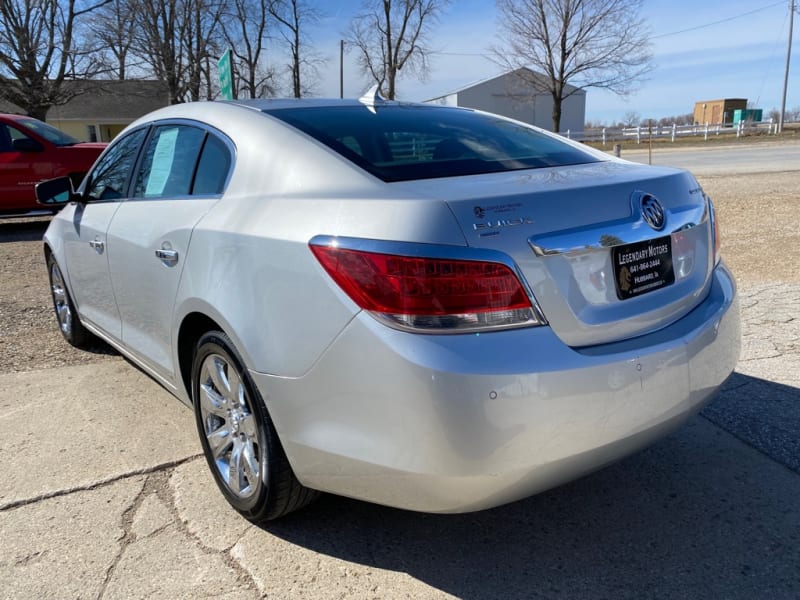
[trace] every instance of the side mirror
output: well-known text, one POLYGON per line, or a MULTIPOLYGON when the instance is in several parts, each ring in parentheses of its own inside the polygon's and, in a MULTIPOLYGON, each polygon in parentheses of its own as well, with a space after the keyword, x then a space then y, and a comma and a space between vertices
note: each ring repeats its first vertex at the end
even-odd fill
POLYGON ((20 138, 12 140, 12 150, 19 152, 42 152, 44 148, 42 144, 30 138, 20 138))
POLYGON ((46 206, 61 205, 65 204, 71 201, 79 201, 83 198, 75 192, 70 177, 64 176, 38 183, 35 187, 36 198, 38 203, 46 206))

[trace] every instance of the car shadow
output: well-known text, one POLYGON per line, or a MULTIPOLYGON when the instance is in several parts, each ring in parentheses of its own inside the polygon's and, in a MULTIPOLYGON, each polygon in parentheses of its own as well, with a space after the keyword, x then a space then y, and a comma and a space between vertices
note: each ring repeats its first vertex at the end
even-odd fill
POLYGON ((430 515, 398 510, 328 495, 302 512, 263 527, 272 535, 336 559, 408 574, 440 591, 462 598, 785 598, 800 595, 800 480, 796 473, 775 462, 714 425, 708 419, 730 412, 732 404, 758 390, 766 398, 786 398, 800 406, 797 389, 736 374, 702 417, 698 416, 661 442, 625 460, 579 480, 519 502, 483 512, 459 515, 430 515))
POLYGON ((38 241, 42 239, 45 232, 50 223, 51 217, 42 217, 19 219, 0 219, 0 243, 11 242, 38 241))
POLYGON ((718 397, 703 409, 702 414, 711 421, 746 443, 800 474, 800 389, 735 372, 727 381, 718 397))
MULTIPOLYGON (((101 339, 94 336, 89 346, 82 347, 80 351, 98 355, 113 356, 123 356, 116 349, 101 339)), ((135 366, 133 362, 128 361, 130 364, 135 366)))

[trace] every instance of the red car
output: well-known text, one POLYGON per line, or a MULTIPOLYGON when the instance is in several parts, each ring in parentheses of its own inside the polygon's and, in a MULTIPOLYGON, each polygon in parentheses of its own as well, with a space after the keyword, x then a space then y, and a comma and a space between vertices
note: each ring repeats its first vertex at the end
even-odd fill
POLYGON ((61 176, 70 176, 76 188, 107 144, 103 143, 84 143, 41 121, 25 116, 6 114, 0 114, 0 214, 6 215, 23 214, 30 212, 41 212, 42 206, 36 203, 34 186, 41 181, 61 176))

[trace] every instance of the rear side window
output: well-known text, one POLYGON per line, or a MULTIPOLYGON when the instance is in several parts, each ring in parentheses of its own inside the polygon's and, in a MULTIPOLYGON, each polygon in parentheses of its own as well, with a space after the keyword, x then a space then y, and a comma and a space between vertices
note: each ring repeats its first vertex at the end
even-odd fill
POLYGON ((202 150, 192 191, 194 195, 213 194, 221 194, 224 190, 231 164, 231 156, 227 146, 215 136, 209 134, 202 150))
POLYGON ((308 134, 367 171, 387 182, 488 173, 596 162, 597 158, 560 140, 530 127, 487 114, 461 109, 413 105, 392 105, 379 107, 353 106, 289 108, 269 111, 271 115, 308 134))

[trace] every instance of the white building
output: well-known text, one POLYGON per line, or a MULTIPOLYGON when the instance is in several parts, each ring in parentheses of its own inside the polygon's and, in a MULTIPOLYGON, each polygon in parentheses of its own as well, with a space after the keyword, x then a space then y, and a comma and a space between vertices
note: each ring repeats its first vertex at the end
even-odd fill
MULTIPOLYGON (((553 127, 552 114, 553 100, 551 94, 546 91, 545 83, 546 77, 529 69, 522 68, 473 84, 445 95, 424 101, 448 106, 466 107, 493 113, 521 121, 552 131, 553 127), (536 80, 544 82, 540 85, 536 84, 536 80)), ((567 85, 567 91, 570 95, 563 100, 560 127, 561 132, 572 131, 583 131, 585 120, 585 108, 586 94, 585 90, 567 85)))

